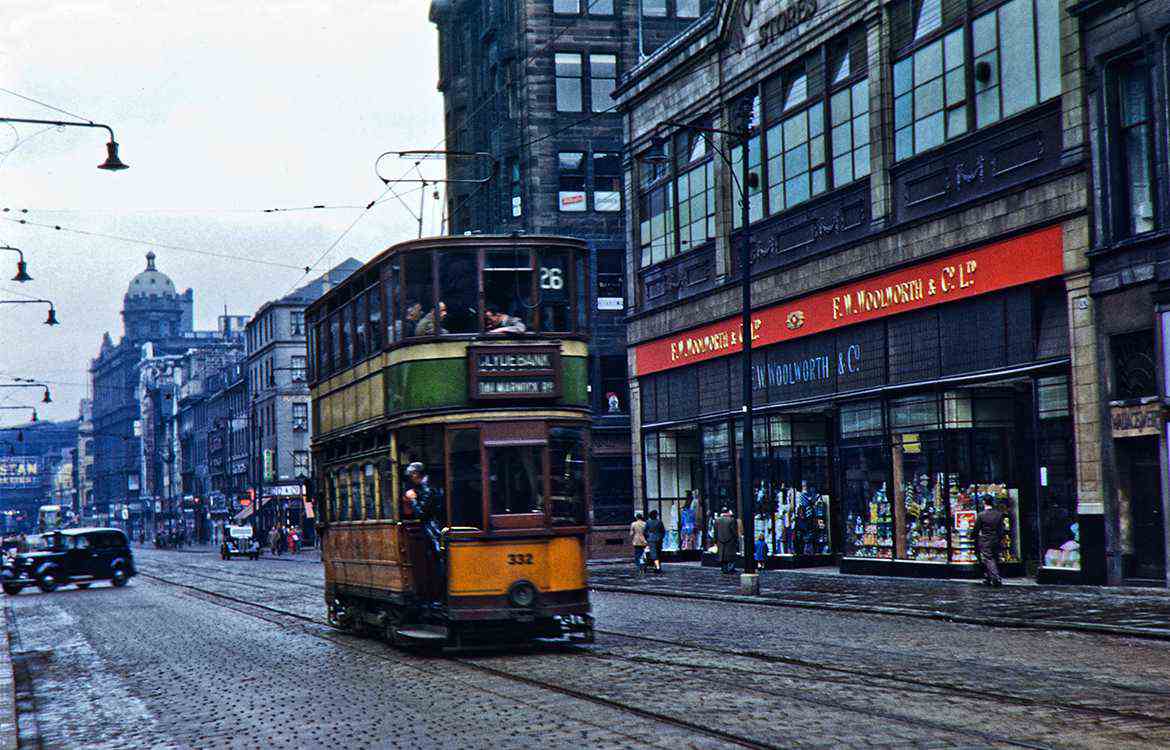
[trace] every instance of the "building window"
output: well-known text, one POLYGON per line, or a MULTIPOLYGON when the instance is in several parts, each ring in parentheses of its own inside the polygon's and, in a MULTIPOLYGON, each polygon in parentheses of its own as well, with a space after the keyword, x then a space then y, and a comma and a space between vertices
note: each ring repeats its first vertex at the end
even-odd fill
POLYGON ((290 369, 293 382, 304 382, 306 375, 306 357, 302 355, 293 355, 291 358, 291 365, 290 369))
POLYGON ((601 410, 606 413, 615 414, 624 414, 629 412, 627 369, 627 356, 623 355, 607 355, 600 357, 601 390, 603 401, 601 410))
POLYGON ((676 17, 683 19, 691 19, 698 18, 701 13, 701 5, 700 0, 676 0, 676 17))
POLYGON ((299 336, 304 335, 304 312, 300 310, 290 311, 290 318, 291 334, 294 336, 299 336))
POLYGON ((646 267, 672 257, 676 254, 673 192, 670 180, 669 149, 667 144, 663 144, 659 153, 645 156, 639 166, 639 174, 641 182, 639 194, 639 240, 641 251, 641 266, 646 267))
POLYGON ((301 402, 294 402, 292 405, 292 429, 295 431, 304 431, 308 429, 308 404, 301 402))
POLYGON ((614 15, 614 0, 589 0, 587 10, 588 14, 594 16, 610 16, 614 15))
POLYGON ((570 53, 555 53, 555 70, 557 111, 564 112, 582 112, 582 58, 580 54, 570 53))
POLYGON ((558 198, 559 210, 563 212, 582 212, 586 210, 585 175, 585 152, 559 152, 558 157, 558 167, 559 185, 558 198))
POLYGON ((616 74, 617 60, 616 55, 608 54, 589 54, 589 69, 591 89, 591 107, 593 112, 604 112, 614 108, 616 104, 613 99, 612 95, 616 85, 617 73, 616 74))
POLYGON ((553 0, 553 12, 559 14, 569 14, 576 15, 580 13, 580 4, 581 0, 553 0))
POLYGON ((622 309, 624 300, 624 253, 620 251, 598 251, 597 256, 597 292, 599 309, 622 309))
POLYGON ((1112 112, 1110 131, 1118 134, 1111 161, 1118 166, 1113 171, 1115 191, 1114 209, 1117 220, 1113 223, 1118 236, 1137 235, 1154 229, 1153 151, 1152 146, 1153 123, 1150 104, 1150 88, 1149 69, 1142 63, 1131 60, 1117 64, 1110 72, 1109 80, 1112 90, 1112 112))
POLYGON ((1147 329, 1130 333, 1110 336, 1110 344, 1113 362, 1114 389, 1114 399, 1121 400, 1154 396, 1158 394, 1157 373, 1153 329, 1147 329))
MULTIPOLYGON (((827 190, 826 153, 824 131, 824 107, 822 102, 818 102, 787 117, 767 130, 766 136, 768 160, 769 213, 774 213, 799 204, 827 190)), ((790 97, 798 107, 805 89, 805 77, 801 74, 790 87, 798 90, 790 97)), ((762 210, 755 193, 748 191, 751 198, 749 202, 750 217, 753 221, 761 216, 762 210)), ((758 148, 749 148, 749 171, 759 171, 758 148)))
POLYGON ((644 16, 649 17, 667 17, 667 0, 642 0, 642 11, 644 16))
POLYGON ((833 186, 838 187, 868 175, 870 171, 868 103, 868 80, 864 80, 835 92, 830 99, 830 113, 833 186))
POLYGON ((967 23, 962 14, 962 5, 933 0, 901 0, 893 9, 895 48, 916 48, 894 62, 895 158, 901 160, 938 146, 975 128, 985 127, 1055 97, 1060 93, 1060 32, 1058 0, 1011 0, 967 23), (972 47, 968 50, 963 37, 969 28, 972 47), (968 90, 968 67, 973 88, 968 90))
POLYGON ((622 182, 620 153, 615 152, 593 152, 593 206, 595 211, 604 212, 616 212, 621 210, 621 196, 622 182))
POLYGON ((293 452, 293 473, 296 478, 308 478, 311 474, 310 459, 310 455, 309 451, 298 450, 293 452))
POLYGON ((520 166, 519 161, 514 158, 510 161, 509 174, 510 187, 509 192, 511 199, 510 203, 511 215, 512 219, 522 217, 523 209, 522 192, 520 166))
MULTIPOLYGON (((678 236, 679 252, 686 252, 703 245, 715 236, 715 213, 714 164, 705 132, 685 131, 676 137, 675 158, 678 176, 675 181, 676 203, 678 210, 678 236)), ((704 122, 700 127, 708 127, 704 122)))

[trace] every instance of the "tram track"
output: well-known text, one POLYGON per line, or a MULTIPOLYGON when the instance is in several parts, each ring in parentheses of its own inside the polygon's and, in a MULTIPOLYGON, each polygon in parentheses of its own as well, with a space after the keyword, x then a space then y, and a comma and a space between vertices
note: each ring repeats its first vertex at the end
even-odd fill
MULTIPOLYGON (((690 722, 659 712, 550 682, 513 673, 463 658, 444 659, 443 664, 455 663, 468 670, 551 692, 661 723, 751 750, 777 750, 779 746, 690 722)), ((406 659, 398 658, 374 649, 366 648, 302 627, 307 624, 327 628, 332 634, 337 632, 323 620, 258 603, 201 587, 172 580, 140 571, 139 576, 195 594, 201 599, 285 628, 296 627, 290 619, 302 625, 301 632, 342 647, 413 669, 430 676, 451 676, 448 671, 426 669, 406 659)), ((620 733, 612 724, 602 725, 580 719, 574 719, 585 724, 619 734, 631 740, 644 742, 644 736, 620 733)), ((468 685, 473 689, 522 704, 526 703, 514 695, 501 693, 479 685, 468 685)))
MULTIPOLYGON (((729 649, 612 629, 596 628, 596 633, 620 638, 706 653, 722 657, 735 657, 819 672, 860 681, 863 686, 900 692, 947 694, 1010 707, 1025 707, 1069 712, 1096 719, 1146 723, 1161 727, 1170 727, 1170 719, 1145 713, 1096 705, 1030 697, 1016 693, 998 692, 971 686, 912 677, 880 670, 862 669, 743 649, 729 649)), ((591 655, 651 663, 679 668, 704 669, 703 665, 682 663, 642 656, 631 656, 598 651, 599 646, 580 650, 591 655)), ((329 627, 328 623, 217 592, 213 592, 145 574, 153 579, 178 586, 187 586, 211 596, 221 597, 329 627)), ((208 580, 234 585, 242 582, 207 574, 206 568, 181 564, 177 566, 208 580)), ((1109 688, 1134 694, 1170 698, 1170 691, 1145 690, 1110 684, 1109 688)), ((288 579, 265 578, 323 591, 323 585, 288 579)), ((497 669, 464 660, 453 660, 475 670, 494 673, 497 669)), ((549 684, 550 688, 568 695, 574 690, 549 684)), ((508 673, 511 680, 526 681, 532 678, 508 673)), ((573 697, 596 701, 587 694, 582 693, 573 697)), ((774 694, 782 698, 790 698, 789 694, 774 694)), ((271 587, 255 586, 263 590, 272 591, 271 587)), ((835 704, 824 704, 836 708, 842 707, 835 704)), ((998 737, 997 741, 1009 741, 998 737)))

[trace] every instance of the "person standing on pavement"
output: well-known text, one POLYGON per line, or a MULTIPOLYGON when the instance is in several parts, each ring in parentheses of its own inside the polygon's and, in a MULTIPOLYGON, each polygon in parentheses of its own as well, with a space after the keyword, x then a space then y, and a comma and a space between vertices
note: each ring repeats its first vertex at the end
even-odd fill
POLYGON ((998 568, 999 557, 1002 549, 1004 513, 995 507, 994 499, 990 496, 986 496, 983 501, 984 510, 977 516, 974 530, 977 551, 984 568, 984 585, 998 587, 1003 585, 998 568))
POLYGON ((645 571, 645 553, 647 546, 647 540, 645 534, 646 528, 646 524, 641 513, 636 513, 635 520, 631 523, 629 531, 634 552, 634 559, 637 571, 639 575, 643 575, 645 571))
POLYGON ((666 530, 656 509, 649 512, 649 519, 645 525, 645 536, 647 544, 646 553, 647 560, 653 563, 655 574, 661 574, 661 552, 666 530))
POLYGON ((268 540, 271 554, 279 556, 279 531, 277 527, 273 525, 268 534, 268 540))
POLYGON ((767 553, 767 546, 764 533, 760 533, 757 538, 754 545, 754 558, 757 564, 757 569, 763 569, 766 561, 767 553))
POLYGON ((720 515, 715 522, 715 533, 721 570, 725 574, 734 574, 736 556, 738 552, 738 535, 735 520, 730 510, 724 507, 720 515))

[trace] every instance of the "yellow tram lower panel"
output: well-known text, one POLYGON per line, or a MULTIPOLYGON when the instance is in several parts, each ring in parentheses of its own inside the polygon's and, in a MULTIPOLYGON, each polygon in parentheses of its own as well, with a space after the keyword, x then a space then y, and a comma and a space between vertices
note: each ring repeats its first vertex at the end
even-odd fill
POLYGON ((463 596, 505 596, 512 584, 522 580, 530 581, 542 594, 584 590, 586 586, 585 541, 580 537, 561 536, 548 538, 507 539, 452 541, 448 553, 448 596, 452 598, 463 596))

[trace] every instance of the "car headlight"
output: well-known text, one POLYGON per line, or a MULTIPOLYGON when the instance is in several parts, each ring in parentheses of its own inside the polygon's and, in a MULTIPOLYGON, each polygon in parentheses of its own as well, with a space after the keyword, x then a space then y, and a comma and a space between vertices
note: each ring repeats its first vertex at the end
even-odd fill
POLYGON ((510 587, 508 594, 508 599, 514 606, 524 608, 530 607, 534 604, 537 594, 536 588, 531 582, 525 581, 518 581, 510 587))

